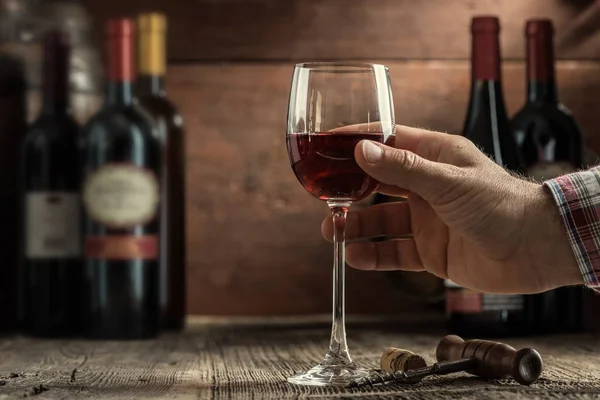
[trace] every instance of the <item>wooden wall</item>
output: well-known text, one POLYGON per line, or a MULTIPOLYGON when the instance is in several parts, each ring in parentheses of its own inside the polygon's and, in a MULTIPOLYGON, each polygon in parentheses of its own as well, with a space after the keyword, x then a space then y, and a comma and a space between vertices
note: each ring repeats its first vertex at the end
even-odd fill
MULTIPOLYGON (((320 222, 327 212, 325 205, 308 195, 292 175, 283 143, 288 92, 293 64, 301 60, 359 59, 384 62, 391 67, 397 122, 450 132, 460 132, 467 103, 469 71, 469 22, 474 14, 495 14, 501 16, 505 97, 511 114, 524 102, 523 23, 529 17, 553 17, 557 31, 558 78, 561 99, 579 119, 591 147, 600 151, 600 134, 595 133, 600 121, 600 3, 587 0, 181 0, 89 0, 98 27, 107 16, 130 15, 146 10, 164 11, 170 20, 168 91, 181 110, 187 123, 188 243, 188 310, 193 314, 260 315, 320 313, 331 311, 331 246, 320 237, 320 222)), ((427 306, 406 302, 383 274, 349 271, 347 292, 349 313, 391 313, 414 312, 427 306)))

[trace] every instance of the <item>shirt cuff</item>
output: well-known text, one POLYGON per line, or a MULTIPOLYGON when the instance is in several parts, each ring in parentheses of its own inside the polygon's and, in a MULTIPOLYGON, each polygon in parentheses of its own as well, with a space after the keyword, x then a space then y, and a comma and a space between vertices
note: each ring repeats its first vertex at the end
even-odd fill
POLYGON ((600 166, 586 171, 573 173, 555 178, 544 182, 544 186, 550 190, 559 209, 560 214, 567 236, 581 272, 585 285, 597 291, 600 291, 600 166))

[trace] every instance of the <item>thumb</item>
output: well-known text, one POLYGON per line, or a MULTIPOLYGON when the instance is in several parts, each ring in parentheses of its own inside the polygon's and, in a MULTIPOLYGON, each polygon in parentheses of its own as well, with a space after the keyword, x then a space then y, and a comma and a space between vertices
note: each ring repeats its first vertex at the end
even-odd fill
POLYGON ((410 151, 391 147, 369 140, 363 140, 355 147, 355 158, 358 165, 370 176, 382 183, 406 189, 418 195, 428 202, 433 204, 438 203, 441 197, 454 187, 460 178, 459 169, 452 165, 434 162, 421 157, 410 151))

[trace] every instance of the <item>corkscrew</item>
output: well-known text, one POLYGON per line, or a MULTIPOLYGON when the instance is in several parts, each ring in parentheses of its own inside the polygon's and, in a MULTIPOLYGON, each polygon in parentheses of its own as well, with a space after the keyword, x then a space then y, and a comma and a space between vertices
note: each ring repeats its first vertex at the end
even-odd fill
POLYGON ((428 376, 449 374, 463 371, 487 379, 496 379, 511 378, 523 385, 529 385, 537 381, 543 371, 543 361, 541 356, 536 350, 529 348, 517 350, 506 344, 499 342, 475 339, 466 341, 456 335, 448 335, 443 338, 438 345, 436 351, 437 362, 430 366, 416 366, 425 363, 421 357, 402 349, 396 349, 396 357, 390 357, 391 348, 383 354, 381 360, 382 372, 377 371, 364 378, 357 379, 349 384, 348 388, 354 388, 390 382, 399 383, 416 383, 428 376), (418 367, 412 370, 410 363, 394 360, 411 358, 417 360, 414 356, 418 357, 422 361, 413 361, 412 366, 418 367), (403 371, 398 368, 408 369, 403 371))

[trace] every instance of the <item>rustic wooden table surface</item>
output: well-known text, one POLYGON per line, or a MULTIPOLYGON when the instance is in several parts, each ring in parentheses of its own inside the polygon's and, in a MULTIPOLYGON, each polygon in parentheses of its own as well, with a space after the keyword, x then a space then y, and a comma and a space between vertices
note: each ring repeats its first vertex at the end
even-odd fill
MULTIPOLYGON (((300 387, 288 384, 285 379, 288 375, 304 370, 319 361, 328 343, 328 323, 326 318, 306 319, 236 321, 204 320, 192 322, 184 333, 163 335, 155 340, 135 341, 42 340, 23 337, 0 338, 0 398, 34 397, 40 399, 176 398, 227 399, 341 398, 350 399, 368 398, 397 399, 496 399, 519 398, 546 399, 577 399, 600 398, 600 343, 594 335, 557 336, 508 340, 514 347, 536 347, 544 357, 546 368, 540 380, 529 388, 507 381, 486 381, 464 374, 428 379, 416 385, 392 385, 353 390, 300 387)), ((376 368, 381 353, 386 347, 393 346, 407 348, 424 355, 428 363, 434 362, 434 348, 444 332, 415 333, 410 322, 385 324, 375 321, 358 320, 348 325, 349 343, 356 362, 376 368)))

